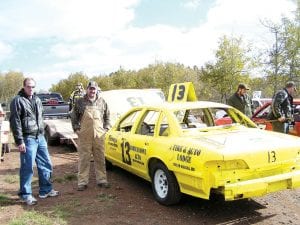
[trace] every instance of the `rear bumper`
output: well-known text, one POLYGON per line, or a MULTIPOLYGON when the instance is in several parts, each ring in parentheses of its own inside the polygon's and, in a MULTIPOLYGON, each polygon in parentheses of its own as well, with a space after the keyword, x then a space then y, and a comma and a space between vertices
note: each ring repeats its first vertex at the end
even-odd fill
POLYGON ((244 198, 248 198, 261 196, 270 193, 282 190, 288 189, 292 189, 300 186, 300 170, 291 172, 277 175, 256 179, 244 181, 239 182, 231 184, 226 184, 224 188, 224 195, 226 201, 234 200, 244 198))

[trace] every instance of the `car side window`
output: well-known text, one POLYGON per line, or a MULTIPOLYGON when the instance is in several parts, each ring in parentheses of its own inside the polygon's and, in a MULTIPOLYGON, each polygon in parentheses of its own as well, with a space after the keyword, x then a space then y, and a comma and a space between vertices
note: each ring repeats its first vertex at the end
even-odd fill
POLYGON ((205 113, 204 113, 203 109, 196 109, 192 110, 189 110, 188 115, 186 118, 187 127, 190 128, 203 128, 208 126, 208 120, 205 113))
POLYGON ((232 120, 229 116, 227 111, 224 109, 218 108, 214 108, 216 109, 212 109, 212 112, 214 116, 214 122, 216 126, 231 124, 232 124, 232 120))
POLYGON ((168 120, 166 116, 164 114, 162 120, 162 121, 160 125, 159 134, 159 136, 169 136, 170 132, 170 129, 168 120))
POLYGON ((120 122, 117 130, 123 132, 130 132, 134 124, 141 112, 141 110, 137 110, 139 111, 135 111, 130 114, 126 117, 120 122))
POLYGON ((158 111, 154 111, 150 110, 146 112, 139 124, 135 133, 138 134, 150 136, 152 136, 154 135, 155 125, 159 116, 159 112, 158 111))

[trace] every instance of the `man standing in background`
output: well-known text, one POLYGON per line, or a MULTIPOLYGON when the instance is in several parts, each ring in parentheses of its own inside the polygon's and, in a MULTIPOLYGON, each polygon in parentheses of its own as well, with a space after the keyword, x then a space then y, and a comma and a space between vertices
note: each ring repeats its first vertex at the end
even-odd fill
POLYGON ((85 92, 83 88, 83 87, 82 83, 77 83, 77 84, 74 91, 71 94, 69 100, 69 111, 71 111, 74 106, 76 101, 80 98, 84 96, 85 92))
POLYGON ((284 89, 277 91, 272 100, 271 109, 269 113, 269 119, 272 120, 276 120, 272 122, 272 125, 273 131, 284 133, 289 133, 289 122, 291 122, 292 118, 292 113, 293 95, 296 90, 296 87, 294 82, 292 81, 288 81, 284 89))
POLYGON ((250 97, 247 93, 248 90, 251 90, 244 84, 242 83, 238 85, 238 89, 237 90, 228 100, 227 104, 237 109, 243 113, 250 118, 252 117, 252 102, 250 97))

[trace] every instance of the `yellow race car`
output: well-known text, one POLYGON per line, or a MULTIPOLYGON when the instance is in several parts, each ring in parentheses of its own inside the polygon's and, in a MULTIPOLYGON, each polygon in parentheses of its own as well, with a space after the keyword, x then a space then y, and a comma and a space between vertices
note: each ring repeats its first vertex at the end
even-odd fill
POLYGON ((160 203, 166 205, 174 204, 180 201, 181 193, 205 199, 209 199, 212 193, 222 194, 226 200, 233 200, 258 196, 285 189, 300 187, 300 138, 283 134, 258 129, 254 123, 239 111, 229 106, 219 103, 200 101, 195 102, 165 103, 157 105, 135 107, 121 117, 107 133, 105 139, 106 159, 109 163, 122 168, 151 182, 155 199, 160 203))

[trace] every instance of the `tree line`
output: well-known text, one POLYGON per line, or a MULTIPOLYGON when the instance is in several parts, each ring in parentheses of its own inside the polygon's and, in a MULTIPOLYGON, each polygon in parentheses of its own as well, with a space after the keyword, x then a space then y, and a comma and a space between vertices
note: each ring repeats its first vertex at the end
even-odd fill
MULTIPOLYGON (((67 101, 76 84, 80 82, 85 88, 90 80, 95 80, 99 85, 102 91, 116 89, 141 88, 161 88, 167 97, 169 87, 172 83, 189 82, 193 82, 198 100, 208 100, 226 103, 229 96, 235 91, 239 83, 243 82, 249 85, 252 91, 257 90, 262 91, 262 97, 272 97, 277 90, 283 87, 287 80, 294 80, 299 88, 300 82, 300 2, 296 8, 293 19, 282 18, 279 24, 272 23, 271 21, 261 21, 261 24, 267 28, 274 38, 272 46, 267 49, 255 49, 249 43, 245 43, 242 37, 226 36, 220 37, 217 48, 215 52, 215 60, 206 63, 200 67, 195 66, 191 67, 178 63, 162 62, 158 61, 144 68, 137 70, 127 70, 120 68, 116 71, 109 74, 102 74, 92 77, 82 72, 77 72, 69 75, 68 78, 60 80, 57 84, 52 85, 49 91, 56 92, 60 92, 67 101), (252 75, 257 73, 257 77, 252 75)), ((21 87, 24 76, 21 72, 11 71, 7 73, 0 73, 0 102, 7 102, 16 94, 21 87)))

